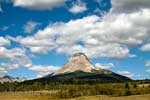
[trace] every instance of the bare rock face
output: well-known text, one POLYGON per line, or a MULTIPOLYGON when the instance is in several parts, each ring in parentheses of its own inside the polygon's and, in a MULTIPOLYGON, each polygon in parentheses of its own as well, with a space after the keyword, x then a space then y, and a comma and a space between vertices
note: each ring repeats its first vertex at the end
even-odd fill
POLYGON ((63 67, 55 73, 54 74, 54 75, 58 74, 67 73, 78 71, 88 72, 92 72, 93 69, 96 70, 98 69, 92 65, 85 54, 83 53, 78 53, 76 54, 75 54, 69 59, 67 64, 63 65, 65 66, 63 67))

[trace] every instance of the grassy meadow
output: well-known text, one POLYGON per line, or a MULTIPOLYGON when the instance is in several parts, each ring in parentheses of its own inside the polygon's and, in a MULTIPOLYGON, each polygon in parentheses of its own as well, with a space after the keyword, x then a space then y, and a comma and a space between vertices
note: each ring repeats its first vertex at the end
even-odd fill
POLYGON ((142 95, 137 95, 127 96, 115 97, 103 95, 89 96, 85 96, 74 98, 68 98, 64 99, 60 98, 55 98, 48 95, 44 93, 40 92, 38 92, 40 93, 36 92, 32 94, 29 92, 11 92, 7 93, 0 93, 0 100, 134 100, 132 99, 137 100, 150 100, 150 94, 142 95))

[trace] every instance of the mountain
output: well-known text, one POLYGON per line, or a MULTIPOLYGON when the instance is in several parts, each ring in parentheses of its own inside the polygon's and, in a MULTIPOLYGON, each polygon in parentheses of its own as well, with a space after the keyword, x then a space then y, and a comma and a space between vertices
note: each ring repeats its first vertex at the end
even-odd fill
POLYGON ((78 54, 75 54, 69 59, 67 64, 63 65, 65 66, 61 68, 61 69, 54 73, 54 75, 56 75, 65 73, 69 73, 77 71, 90 72, 92 72, 92 70, 97 70, 97 68, 92 65, 85 54, 81 53, 76 53, 78 54))
POLYGON ((15 78, 11 76, 6 75, 1 77, 0 78, 0 83, 9 82, 22 82, 26 80, 25 78, 17 78, 19 77, 15 78))
POLYGON ((110 81, 126 81, 131 80, 130 78, 117 74, 108 70, 102 69, 96 67, 92 64, 84 53, 77 53, 70 57, 70 58, 66 64, 59 70, 56 72, 49 75, 45 76, 39 79, 44 80, 51 80, 49 81, 58 80, 67 80, 72 79, 89 80, 95 80, 93 79, 97 80, 110 81))

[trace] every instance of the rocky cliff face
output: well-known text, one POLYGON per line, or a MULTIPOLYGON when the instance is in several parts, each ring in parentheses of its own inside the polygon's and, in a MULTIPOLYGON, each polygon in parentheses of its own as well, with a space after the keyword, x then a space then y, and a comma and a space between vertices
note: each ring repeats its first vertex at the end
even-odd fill
POLYGON ((58 74, 67 73, 78 71, 88 72, 92 72, 92 70, 96 70, 99 68, 94 67, 90 62, 85 54, 81 53, 76 53, 78 54, 75 54, 71 57, 70 58, 68 61, 69 62, 65 64, 64 67, 63 67, 55 73, 54 74, 54 75, 58 74))

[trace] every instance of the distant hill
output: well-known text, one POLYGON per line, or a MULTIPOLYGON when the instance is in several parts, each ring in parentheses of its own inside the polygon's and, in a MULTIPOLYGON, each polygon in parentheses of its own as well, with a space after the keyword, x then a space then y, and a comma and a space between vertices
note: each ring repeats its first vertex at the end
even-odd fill
POLYGON ((15 78, 11 76, 6 75, 1 77, 0 78, 0 83, 9 82, 22 82, 26 80, 25 78, 15 78))

